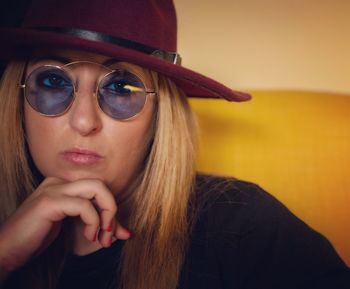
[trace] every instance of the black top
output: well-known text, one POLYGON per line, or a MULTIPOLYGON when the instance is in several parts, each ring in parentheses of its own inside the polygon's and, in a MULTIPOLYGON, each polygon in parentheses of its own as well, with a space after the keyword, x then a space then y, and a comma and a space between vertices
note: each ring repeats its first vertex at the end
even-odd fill
MULTIPOLYGON (((210 176, 198 175, 196 184, 198 200, 196 206, 200 213, 192 235, 179 282, 178 289, 314 289, 350 289, 350 270, 339 257, 327 239, 313 230, 291 213, 288 209, 272 196, 256 185, 248 182, 210 176)), ((113 280, 121 249, 125 241, 118 240, 109 249, 102 249, 85 256, 69 256, 63 271, 58 289, 80 288, 113 288, 115 284, 113 280)))
POLYGON ((116 276, 116 269, 119 263, 119 258, 121 250, 125 241, 119 240, 114 242, 110 248, 103 248, 90 254, 83 256, 69 255, 58 285, 58 288, 66 289, 73 288, 75 289, 80 288, 89 289, 87 288, 102 289, 112 288, 115 289, 116 279, 111 277, 116 276))

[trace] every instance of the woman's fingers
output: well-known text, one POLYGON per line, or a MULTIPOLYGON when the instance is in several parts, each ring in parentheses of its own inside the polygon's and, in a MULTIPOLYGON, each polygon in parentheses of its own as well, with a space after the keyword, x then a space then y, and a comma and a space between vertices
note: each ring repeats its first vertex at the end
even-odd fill
POLYGON ((62 185, 66 183, 66 182, 61 179, 54 177, 48 177, 44 179, 35 191, 34 191, 26 198, 26 202, 28 202, 35 199, 42 194, 46 192, 44 191, 51 186, 62 185))
POLYGON ((111 238, 111 234, 109 232, 102 230, 100 230, 98 236, 98 240, 101 245, 106 248, 110 247, 112 243, 113 242, 111 238))
MULTIPOLYGON (((61 229, 61 221, 67 217, 79 217, 82 223, 78 222, 78 226, 83 225, 83 234, 90 241, 99 240, 102 246, 109 247, 115 238, 127 240, 130 236, 126 229, 116 222, 117 205, 112 193, 102 181, 85 179, 69 182, 58 178, 48 177, 37 188, 5 222, 1 224, 0 231, 0 259, 8 270, 14 270, 24 264, 34 255, 40 253, 56 239, 61 229)), ((75 232, 81 232, 79 227, 75 232)))
POLYGON ((124 227, 118 222, 114 220, 112 224, 112 226, 111 230, 100 230, 98 238, 99 238, 99 242, 105 247, 109 247, 112 243, 118 239, 125 240, 129 239, 131 237, 131 233, 124 227))
POLYGON ((66 216, 79 216, 85 224, 84 235, 88 240, 93 241, 98 240, 105 247, 109 247, 114 239, 120 239, 127 240, 130 236, 130 232, 125 228, 116 222, 117 205, 113 195, 107 187, 102 181, 94 179, 83 179, 71 182, 66 182, 60 179, 50 177, 45 179, 41 185, 44 188, 35 195, 41 197, 45 196, 57 199, 62 195, 61 201, 56 203, 56 208, 64 208, 52 221, 62 220, 66 216), (79 207, 83 207, 83 210, 79 210, 79 207))
POLYGON ((91 241, 98 239, 102 246, 109 247, 114 240, 117 239, 127 240, 131 235, 129 231, 119 223, 116 220, 117 206, 113 195, 109 190, 104 183, 98 180, 87 180, 85 179, 65 184, 64 194, 71 197, 88 199, 90 204, 93 206, 100 216, 99 223, 100 228, 96 227, 96 223, 89 225, 82 217, 82 219, 87 226, 84 231, 84 235, 91 241))
POLYGON ((93 205, 89 200, 81 198, 74 197, 63 195, 59 196, 51 197, 44 196, 44 201, 42 201, 43 210, 47 209, 51 210, 51 214, 45 213, 45 215, 50 216, 50 221, 55 222, 63 220, 64 218, 68 216, 72 217, 79 216, 85 225, 84 235, 88 240, 93 241, 95 237, 100 224, 100 219, 98 214, 93 205))
POLYGON ((84 179, 64 184, 64 191, 62 188, 61 190, 62 184, 51 186, 51 189, 55 191, 54 194, 58 190, 62 191, 63 194, 68 196, 84 198, 94 202, 94 204, 97 208, 101 216, 101 220, 100 227, 104 230, 110 230, 110 228, 117 212, 117 206, 113 195, 107 187, 103 182, 99 180, 89 179, 84 179))
POLYGON ((131 236, 131 232, 121 225, 120 223, 116 222, 115 234, 114 235, 116 239, 126 240, 130 238, 131 236))

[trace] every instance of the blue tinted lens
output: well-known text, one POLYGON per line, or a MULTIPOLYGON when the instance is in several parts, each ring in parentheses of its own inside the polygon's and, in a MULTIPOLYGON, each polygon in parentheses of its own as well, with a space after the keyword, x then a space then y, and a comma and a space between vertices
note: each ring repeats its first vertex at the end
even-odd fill
MULTIPOLYGON (((70 106, 73 100, 75 91, 73 81, 66 71, 58 67, 48 65, 35 69, 27 78, 25 85, 25 96, 31 107, 40 113, 50 116, 60 115, 66 111, 70 106)), ((98 85, 97 98, 99 105, 104 112, 112 118, 121 120, 130 118, 138 114, 144 106, 147 94, 146 89, 141 79, 134 74, 126 70, 118 70, 104 76, 98 85)))
POLYGON ((101 81, 98 90, 98 103, 103 111, 114 119, 127 119, 133 117, 141 111, 145 103, 147 93, 144 85, 140 78, 129 71, 123 70, 118 70, 105 76, 101 81))
POLYGON ((37 111, 43 114, 53 116, 65 112, 70 105, 74 96, 74 86, 70 78, 66 72, 60 68, 48 66, 43 66, 33 71, 28 77, 26 82, 25 93, 26 98, 30 105, 37 111))

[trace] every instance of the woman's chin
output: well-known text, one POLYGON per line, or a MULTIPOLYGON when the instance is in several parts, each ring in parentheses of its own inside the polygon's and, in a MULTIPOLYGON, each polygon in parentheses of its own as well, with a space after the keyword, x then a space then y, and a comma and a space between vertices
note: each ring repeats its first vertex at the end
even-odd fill
POLYGON ((84 171, 64 171, 66 172, 61 172, 54 175, 54 177, 56 177, 64 180, 68 182, 72 182, 85 179, 96 179, 106 183, 106 181, 103 177, 102 175, 96 173, 84 171))
POLYGON ((47 177, 55 177, 67 182, 72 182, 87 179, 92 180, 98 180, 105 184, 110 191, 115 195, 118 195, 119 192, 124 191, 126 186, 128 186, 127 177, 118 175, 120 177, 115 177, 112 179, 106 177, 108 177, 106 173, 96 172, 84 170, 62 170, 53 172, 44 175, 47 177))

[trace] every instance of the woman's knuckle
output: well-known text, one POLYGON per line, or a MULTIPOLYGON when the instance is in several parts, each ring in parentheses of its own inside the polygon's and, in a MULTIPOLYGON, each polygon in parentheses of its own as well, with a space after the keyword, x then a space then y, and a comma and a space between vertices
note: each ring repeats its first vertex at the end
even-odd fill
POLYGON ((90 211, 92 209, 92 205, 90 201, 85 199, 82 199, 81 202, 82 209, 85 210, 90 211))
POLYGON ((109 205, 111 206, 110 211, 114 214, 116 214, 118 209, 116 204, 117 203, 113 202, 109 205))
POLYGON ((47 194, 42 194, 36 199, 38 199, 38 203, 40 207, 46 208, 52 206, 53 201, 51 196, 50 196, 47 194))
POLYGON ((100 180, 96 180, 96 185, 98 190, 102 192, 108 191, 107 186, 101 181, 100 180))

